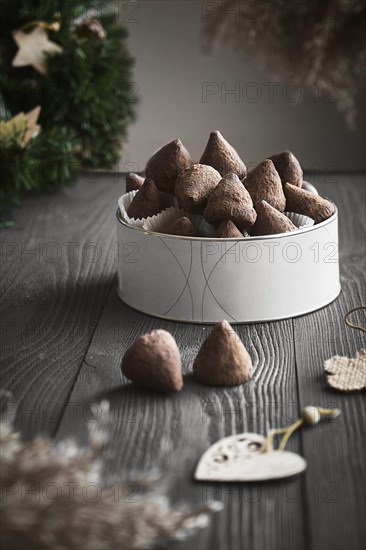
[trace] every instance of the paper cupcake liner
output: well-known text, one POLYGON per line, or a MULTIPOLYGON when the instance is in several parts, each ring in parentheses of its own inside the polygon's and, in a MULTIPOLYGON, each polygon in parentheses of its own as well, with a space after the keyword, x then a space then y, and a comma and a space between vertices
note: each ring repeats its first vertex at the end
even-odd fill
MULTIPOLYGON (((310 227, 314 225, 314 220, 306 216, 295 213, 289 212, 284 212, 284 215, 289 219, 290 219, 297 229, 301 229, 306 227, 310 227)), ((252 236, 249 234, 245 231, 243 231, 244 236, 252 236)))
MULTIPOLYGON (((134 190, 121 196, 118 200, 118 204, 122 218, 125 222, 134 227, 142 228, 145 221, 154 218, 158 215, 147 218, 136 219, 128 216, 127 211, 130 205, 138 190, 134 190)), ((166 193, 164 193, 165 198, 166 202, 166 208, 162 212, 176 204, 176 199, 174 195, 166 193)))
MULTIPOLYGON (((155 216, 145 220, 142 227, 145 230, 153 232, 164 232, 165 228, 178 219, 182 217, 188 217, 198 230, 200 236, 205 238, 214 237, 215 228, 208 223, 202 215, 197 214, 193 214, 177 207, 171 207, 155 216)), ((245 231, 243 231, 243 236, 247 237, 251 236, 245 231)))
MULTIPOLYGON (((189 218, 198 230, 201 237, 213 237, 216 229, 208 223, 202 215, 190 213, 176 206, 176 200, 174 195, 166 194, 168 206, 161 212, 154 216, 142 219, 129 218, 127 211, 134 197, 138 191, 134 190, 124 195, 119 198, 118 203, 122 219, 131 226, 154 232, 162 232, 165 228, 176 220, 184 216, 189 218)), ((315 221, 306 216, 290 212, 283 212, 294 224, 299 229, 314 225, 315 221)), ((247 232, 243 230, 243 236, 248 237, 251 235, 247 232)))
POLYGON ((145 219, 142 228, 147 231, 154 232, 163 232, 164 228, 171 224, 177 219, 183 216, 184 212, 180 210, 175 207, 170 207, 155 216, 145 219))
POLYGON ((122 219, 131 226, 141 228, 144 220, 140 219, 130 218, 127 213, 127 211, 132 201, 136 194, 137 194, 138 190, 134 190, 121 196, 118 200, 118 204, 120 211, 122 219))
POLYGON ((214 236, 215 228, 208 223, 202 215, 197 214, 193 214, 185 211, 183 215, 189 218, 198 230, 201 237, 210 237, 214 236))
POLYGON ((213 237, 215 229, 200 215, 189 213, 177 207, 171 207, 157 215, 144 221, 142 228, 148 231, 157 232, 164 232, 165 228, 176 220, 182 217, 186 217, 190 219, 197 229, 201 237, 213 237))
POLYGON ((292 222, 298 229, 300 229, 314 225, 314 220, 306 216, 295 213, 289 212, 284 212, 284 213, 292 222))

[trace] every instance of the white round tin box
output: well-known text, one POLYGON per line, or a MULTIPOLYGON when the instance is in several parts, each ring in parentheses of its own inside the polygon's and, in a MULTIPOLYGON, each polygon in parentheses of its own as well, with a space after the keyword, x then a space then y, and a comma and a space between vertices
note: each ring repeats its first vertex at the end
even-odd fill
POLYGON ((166 319, 195 323, 213 323, 225 319, 232 323, 248 323, 278 320, 305 314, 325 306, 334 300, 340 293, 338 254, 338 212, 324 222, 292 232, 262 237, 244 237, 240 239, 226 239, 182 237, 152 232, 129 226, 117 210, 117 238, 120 252, 118 262, 118 293, 123 302, 140 312, 166 319))

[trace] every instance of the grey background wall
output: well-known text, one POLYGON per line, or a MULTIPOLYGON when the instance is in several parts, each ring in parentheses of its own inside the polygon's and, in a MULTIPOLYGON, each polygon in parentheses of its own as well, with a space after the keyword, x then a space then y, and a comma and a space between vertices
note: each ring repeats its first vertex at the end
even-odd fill
POLYGON ((204 54, 202 48, 202 0, 139 0, 133 3, 126 2, 119 15, 130 31, 129 47, 136 60, 134 77, 135 85, 133 92, 139 94, 138 120, 130 126, 128 143, 121 161, 121 169, 143 169, 147 159, 155 150, 169 141, 179 137, 190 151, 195 160, 199 159, 211 130, 219 129, 238 150, 249 166, 276 152, 288 147, 297 155, 305 168, 316 170, 359 170, 365 168, 365 109, 364 92, 359 94, 358 103, 359 112, 357 130, 349 130, 331 97, 320 99, 316 92, 308 92, 287 82, 275 82, 265 73, 258 70, 253 59, 233 54, 222 46, 210 55, 204 54))

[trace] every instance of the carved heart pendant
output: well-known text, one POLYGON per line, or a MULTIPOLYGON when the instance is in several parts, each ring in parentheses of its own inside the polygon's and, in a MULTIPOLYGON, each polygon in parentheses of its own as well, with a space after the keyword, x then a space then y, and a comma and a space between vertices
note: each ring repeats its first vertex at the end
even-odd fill
POLYGON ((196 480, 206 481, 227 482, 258 482, 285 478, 299 474, 306 469, 306 461, 300 456, 291 452, 274 450, 266 451, 265 446, 266 437, 253 433, 245 433, 221 439, 210 447, 202 456, 196 469, 194 476, 196 480))

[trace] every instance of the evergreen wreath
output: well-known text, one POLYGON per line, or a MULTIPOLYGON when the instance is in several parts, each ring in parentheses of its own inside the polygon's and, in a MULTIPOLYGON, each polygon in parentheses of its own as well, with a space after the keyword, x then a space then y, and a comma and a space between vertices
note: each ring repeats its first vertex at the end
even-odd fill
POLYGON ((106 169, 114 167, 120 155, 128 124, 134 117, 134 105, 136 101, 132 79, 133 62, 126 45, 127 31, 117 20, 118 3, 108 0, 103 0, 92 5, 88 2, 77 0, 0 0, 0 119, 7 122, 21 112, 28 112, 39 105, 41 110, 38 122, 42 130, 26 146, 20 145, 15 135, 12 141, 0 139, 0 160, 1 164, 0 197, 1 201, 0 220, 3 225, 9 222, 9 208, 20 200, 25 191, 47 189, 71 184, 79 167, 98 169, 106 169), (41 74, 33 65, 13 66, 19 49, 14 37, 15 32, 33 33, 36 28, 48 34, 48 40, 58 47, 59 51, 44 55, 45 69, 41 74))

